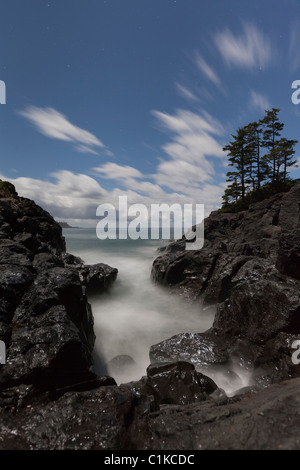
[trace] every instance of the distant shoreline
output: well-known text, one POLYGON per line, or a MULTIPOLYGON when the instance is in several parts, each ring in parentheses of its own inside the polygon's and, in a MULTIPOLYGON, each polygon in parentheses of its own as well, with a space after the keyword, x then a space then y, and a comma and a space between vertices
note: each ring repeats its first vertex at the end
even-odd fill
POLYGON ((81 227, 75 227, 71 226, 66 222, 61 222, 57 221, 57 222, 61 227, 61 228, 65 229, 63 228, 67 229, 65 228, 77 229, 81 227))

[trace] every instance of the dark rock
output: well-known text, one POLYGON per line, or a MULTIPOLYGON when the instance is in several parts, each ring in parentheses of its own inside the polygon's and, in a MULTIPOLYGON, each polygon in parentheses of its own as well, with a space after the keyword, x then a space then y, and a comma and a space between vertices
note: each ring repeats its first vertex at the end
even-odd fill
POLYGON ((300 397, 299 393, 300 379, 293 379, 269 387, 256 393, 249 392, 230 398, 210 396, 209 400, 183 405, 164 405, 160 410, 149 414, 148 419, 144 419, 144 427, 139 426, 139 433, 135 432, 133 425, 129 431, 131 448, 155 450, 197 450, 294 450, 299 449, 299 437, 297 431, 300 425, 300 397))
POLYGON ((155 345, 151 346, 150 351, 150 357, 151 363, 166 362, 187 361, 197 366, 205 366, 209 364, 225 364, 229 359, 229 355, 226 347, 215 333, 206 332, 202 334, 184 333, 176 335, 155 345))
POLYGON ((62 257, 63 258, 64 264, 66 267, 71 266, 75 267, 73 266, 81 267, 84 263, 84 261, 79 257, 73 255, 69 253, 64 253, 62 257))
POLYGON ((10 264, 20 266, 24 266, 31 267, 33 258, 33 254, 26 248, 22 245, 18 243, 11 240, 5 239, 6 240, 1 239, 0 260, 0 265, 9 263, 10 264))
MULTIPOLYGON (((260 450, 299 449, 299 438, 297 432, 300 425, 300 399, 299 394, 300 378, 270 386, 265 390, 247 389, 233 398, 227 398, 218 388, 204 401, 197 401, 183 405, 177 404, 161 404, 159 408, 155 404, 151 395, 147 396, 136 393, 127 384, 123 386, 105 386, 87 391, 70 391, 52 400, 46 393, 41 404, 41 394, 36 402, 34 387, 20 386, 18 395, 13 391, 13 396, 19 396, 19 401, 12 408, 7 406, 0 408, 1 428, 0 432, 1 448, 5 449, 102 450, 198 450, 243 449, 260 450)), ((9 403, 9 389, 6 392, 9 403)))
POLYGON ((0 180, 0 197, 17 197, 17 193, 13 184, 9 182, 0 180))
POLYGON ((279 272, 281 273, 299 280, 300 278, 300 228, 296 228, 283 234, 282 234, 279 240, 279 246, 278 255, 276 263, 276 266, 279 272))
POLYGON ((43 390, 56 388, 61 384, 65 385, 84 380, 89 373, 91 362, 90 350, 84 341, 82 333, 71 320, 63 306, 57 306, 47 311, 35 322, 29 323, 24 327, 20 329, 13 328, 10 342, 7 352, 7 362, 0 371, 0 388, 2 389, 23 383, 32 384, 43 390))
POLYGON ((15 239, 13 240, 22 245, 26 248, 32 253, 38 253, 39 247, 39 242, 36 237, 29 233, 17 233, 14 238, 15 239))
MULTIPOLYGON (((82 261, 65 253, 65 241, 62 235, 62 229, 47 212, 28 199, 19 197, 10 184, 0 184, 0 222, 1 226, 0 251, 0 338, 6 345, 6 365, 0 365, 0 406, 13 406, 16 402, 20 403, 20 393, 26 402, 41 400, 72 390, 81 390, 104 385, 116 385, 112 378, 97 378, 90 370, 93 364, 92 355, 95 338, 91 308, 86 296, 86 289, 81 279, 81 270, 85 269, 82 261)), ((85 272, 95 275, 100 272, 103 277, 108 277, 108 269, 89 266, 85 272)), ((106 285, 103 279, 102 288, 106 285)))
POLYGON ((93 265, 85 265, 82 259, 68 253, 64 253, 63 258, 65 267, 76 267, 80 275, 80 279, 83 286, 85 286, 89 295, 97 295, 102 293, 106 291, 113 284, 117 277, 118 271, 116 268, 113 268, 104 263, 100 263, 93 265))
POLYGON ((134 407, 138 409, 136 397, 128 390, 119 389, 115 386, 103 386, 95 390, 80 392, 68 392, 54 401, 45 400, 43 406, 33 403, 28 407, 23 408, 21 413, 16 414, 6 409, 0 410, 1 422, 0 440, 2 449, 12 449, 12 442, 18 448, 29 449, 54 450, 93 450, 116 449, 124 448, 127 437, 127 430, 130 424, 134 407))
POLYGON ((51 268, 58 267, 64 267, 64 265, 63 261, 60 256, 58 256, 52 253, 39 253, 34 256, 33 263, 32 262, 33 268, 37 271, 43 271, 51 268))
POLYGON ((110 287, 117 278, 118 270, 107 265, 102 263, 99 263, 94 265, 85 265, 79 268, 79 271, 82 284, 87 288, 87 291, 90 295, 103 293, 105 291, 110 287))
POLYGON ((3 321, 0 321, 0 339, 2 342, 3 340, 5 344, 9 344, 10 339, 12 330, 10 325, 3 321))
MULTIPOLYGON (((26 266, 18 266, 11 264, 2 264, 0 272, 0 320, 9 323, 13 315, 15 309, 18 303, 33 281, 33 275, 26 266)), ((9 262, 9 259, 5 260, 9 262)))
MULTIPOLYGON (((0 185, 0 338, 5 341, 7 348, 7 363, 0 366, 0 448, 6 449, 185 450, 212 449, 299 449, 298 430, 300 426, 299 367, 291 362, 292 342, 300 337, 300 308, 298 258, 298 237, 300 185, 296 185, 289 193, 276 195, 252 206, 248 211, 236 214, 213 213, 205 222, 205 244, 201 251, 185 251, 185 240, 171 243, 154 263, 153 278, 189 299, 205 306, 218 305, 213 327, 205 333, 182 333, 151 347, 150 355, 152 364, 147 368, 147 377, 118 386, 113 378, 105 375, 98 377, 91 371, 94 337, 92 312, 85 291, 99 293, 116 279, 117 271, 105 265, 85 266, 81 259, 65 253, 65 245, 61 229, 49 214, 27 199, 19 198, 12 187, 0 185), (204 372, 210 371, 212 377, 222 371, 229 383, 235 386, 235 396, 228 397, 204 372), (241 388, 239 375, 235 366, 252 374, 251 386, 241 388), (288 381, 281 380, 294 376, 288 381)), ((121 370, 134 365, 132 358, 119 355, 110 364, 121 370)))
POLYGON ((161 405, 174 404, 178 405, 204 401, 217 389, 215 382, 210 378, 201 373, 197 372, 192 364, 187 362, 180 361, 176 362, 168 362, 152 364, 147 368, 147 376, 142 377, 139 381, 135 381, 120 385, 127 388, 132 392, 139 397, 152 397, 153 410, 159 410, 161 405))
POLYGON ((204 375, 197 372, 192 364, 185 362, 178 362, 174 363, 162 363, 150 365, 147 370, 147 379, 140 390, 141 394, 149 395, 153 395, 157 404, 186 404, 204 400, 213 392, 217 389, 216 384, 209 378, 204 375))
POLYGON ((257 369, 257 380, 264 383, 263 374, 267 384, 286 379, 295 375, 295 367, 292 362, 290 345, 293 340, 300 338, 300 271, 299 216, 300 184, 296 184, 289 192, 277 194, 267 199, 252 205, 249 210, 238 213, 227 213, 213 212, 205 221, 205 242, 201 250, 191 252, 184 249, 184 240, 172 243, 153 263, 152 276, 153 280, 169 287, 170 291, 196 302, 203 306, 214 305, 217 311, 213 326, 208 332, 200 334, 181 334, 152 347, 150 353, 151 361, 186 360, 198 365, 224 363, 235 360, 243 367, 257 369), (289 335, 287 344, 284 334, 289 335))
POLYGON ((51 396, 52 399, 56 399, 62 396, 66 393, 73 391, 84 391, 93 390, 105 386, 115 386, 117 385, 115 381, 112 377, 106 376, 96 376, 91 373, 90 375, 91 377, 87 376, 86 380, 76 383, 72 383, 66 386, 58 388, 52 391, 51 396))

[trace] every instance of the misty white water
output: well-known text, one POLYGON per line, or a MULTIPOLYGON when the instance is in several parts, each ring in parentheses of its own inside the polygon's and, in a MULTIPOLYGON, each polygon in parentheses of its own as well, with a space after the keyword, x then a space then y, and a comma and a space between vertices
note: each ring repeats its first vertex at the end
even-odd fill
MULTIPOLYGON (((67 251, 81 258, 87 264, 105 263, 118 269, 118 276, 116 281, 109 292, 90 299, 94 318, 94 327, 96 338, 94 359, 96 373, 98 365, 98 355, 102 356, 107 364, 117 355, 127 355, 132 357, 135 362, 135 367, 125 368, 118 373, 114 370, 113 376, 118 383, 128 382, 132 380, 137 380, 146 374, 146 369, 149 364, 149 347, 178 333, 189 332, 201 333, 211 327, 214 319, 212 313, 201 311, 199 305, 188 303, 179 297, 169 294, 167 290, 153 283, 150 277, 153 260, 158 256, 157 248, 167 243, 159 240, 108 240, 102 241, 97 238, 95 229, 64 229, 63 234, 66 239, 67 251)), ((241 374, 237 375, 238 383, 233 383, 223 374, 219 373, 213 377, 217 384, 229 393, 248 384, 249 380, 241 374)))

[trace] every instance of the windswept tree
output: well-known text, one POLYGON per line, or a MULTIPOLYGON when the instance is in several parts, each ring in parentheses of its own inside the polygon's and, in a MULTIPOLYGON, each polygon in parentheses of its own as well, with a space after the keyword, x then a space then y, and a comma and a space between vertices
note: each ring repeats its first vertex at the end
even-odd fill
POLYGON ((281 137, 281 132, 284 128, 284 124, 279 121, 278 114, 280 110, 276 108, 272 108, 272 110, 266 111, 266 115, 260 122, 263 126, 263 146, 269 151, 265 154, 264 159, 265 163, 268 165, 269 171, 269 175, 272 182, 278 181, 277 176, 279 154, 279 144, 281 137))
POLYGON ((260 122, 252 122, 246 126, 249 158, 250 165, 249 170, 249 175, 252 185, 252 189, 255 190, 260 188, 262 183, 266 178, 267 172, 267 167, 265 162, 263 158, 262 145, 262 128, 260 122))
POLYGON ((278 144, 278 151, 277 170, 276 177, 277 181, 281 181, 286 182, 287 178, 287 169, 292 166, 296 165, 297 161, 293 159, 295 152, 294 148, 298 141, 296 140, 289 140, 283 137, 278 144))
POLYGON ((226 152, 228 152, 229 160, 229 166, 234 168, 234 170, 227 173, 227 180, 230 184, 228 188, 227 196, 232 197, 236 200, 238 198, 244 199, 249 182, 249 145, 247 139, 247 127, 238 128, 237 135, 232 135, 233 140, 222 149, 226 152))
MULTIPOLYGON (((278 183, 286 183, 288 179, 288 169, 297 163, 294 158, 295 152, 295 146, 298 141, 285 138, 281 136, 284 124, 280 122, 278 117, 279 109, 273 107, 271 111, 266 111, 265 117, 257 122, 253 122, 243 127, 239 128, 236 135, 232 135, 233 140, 222 149, 228 154, 230 171, 227 174, 227 178, 228 186, 223 197, 223 204, 225 207, 234 202, 244 201, 248 193, 258 191, 266 183, 270 184, 269 191, 276 191, 279 187, 278 183)), ((240 203, 241 207, 246 205, 240 203)))

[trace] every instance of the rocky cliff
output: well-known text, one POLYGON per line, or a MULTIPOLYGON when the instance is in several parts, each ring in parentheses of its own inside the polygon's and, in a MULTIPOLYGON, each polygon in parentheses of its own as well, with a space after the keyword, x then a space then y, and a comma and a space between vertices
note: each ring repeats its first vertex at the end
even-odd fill
POLYGON ((6 343, 6 364, 0 367, 0 396, 5 404, 14 403, 26 395, 37 395, 43 392, 52 393, 64 387, 76 387, 78 383, 90 381, 90 386, 100 380, 90 372, 93 363, 92 355, 95 338, 93 327, 93 318, 90 305, 87 299, 87 292, 106 288, 116 278, 117 270, 105 265, 85 266, 81 260, 67 253, 61 228, 49 214, 30 200, 18 196, 13 186, 8 183, 0 182, 0 339, 6 343))
POLYGON ((270 198, 252 205, 247 211, 236 213, 226 213, 214 212, 205 220, 205 240, 203 248, 198 251, 186 251, 184 240, 170 244, 154 262, 152 274, 154 280, 167 286, 174 292, 199 303, 199 310, 214 306, 216 310, 215 320, 212 328, 204 334, 181 334, 152 347, 150 353, 152 361, 188 359, 198 367, 217 366, 222 365, 230 370, 232 362, 253 371, 253 379, 255 383, 264 385, 286 379, 298 374, 297 368, 293 365, 291 358, 293 341, 300 338, 300 184, 296 184, 289 192, 277 194, 270 198))
POLYGON ((87 295, 105 290, 116 278, 117 270, 102 264, 87 266, 78 258, 66 253, 61 228, 50 215, 31 201, 18 196, 11 184, 0 182, 0 338, 7 345, 7 363, 0 366, 0 449, 103 449, 107 450, 150 449, 196 450, 203 449, 299 449, 300 410, 299 393, 300 378, 289 378, 298 374, 291 361, 291 341, 299 335, 299 217, 300 185, 294 187, 288 194, 279 194, 252 207, 249 211, 237 214, 212 214, 205 222, 206 243, 200 252, 183 251, 184 240, 169 245, 153 265, 153 278, 167 286, 171 291, 199 304, 199 315, 202 308, 212 306, 218 310, 212 330, 202 334, 182 334, 151 347, 151 363, 141 380, 117 386, 114 379, 105 375, 97 376, 91 371, 94 340, 93 319, 87 295), (255 370, 256 386, 240 390, 232 397, 227 397, 210 378, 200 372, 200 368, 223 367, 229 371, 234 357, 246 369, 255 370))

